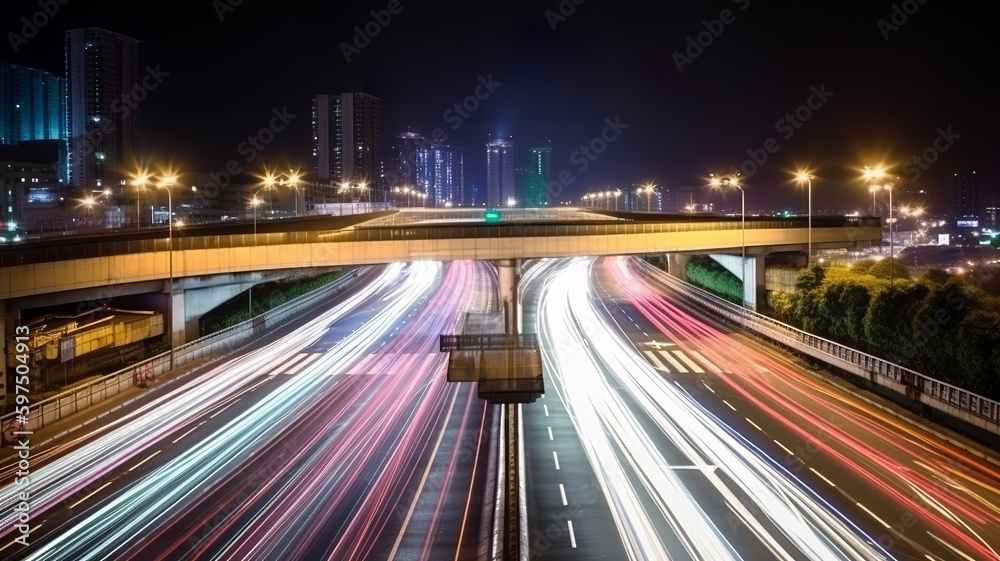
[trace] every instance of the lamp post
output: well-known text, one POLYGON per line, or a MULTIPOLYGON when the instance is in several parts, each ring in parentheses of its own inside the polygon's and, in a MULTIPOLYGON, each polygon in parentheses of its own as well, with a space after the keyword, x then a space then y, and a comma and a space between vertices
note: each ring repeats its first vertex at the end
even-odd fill
POLYGON ((170 323, 171 328, 170 347, 170 368, 173 369, 174 365, 174 354, 173 333, 175 330, 174 320, 173 281, 173 251, 172 232, 173 226, 172 203, 172 192, 170 187, 176 184, 177 179, 176 175, 168 174, 162 178, 157 184, 157 188, 162 188, 168 193, 168 250, 169 272, 168 297, 170 301, 169 307, 171 316, 170 323))
POLYGON ((141 227, 140 193, 146 190, 145 186, 149 184, 150 175, 142 169, 135 174, 134 173, 132 183, 136 188, 136 197, 137 223, 136 225, 137 229, 141 227))
POLYGON ((811 227, 812 211, 811 180, 815 177, 808 171, 799 169, 795 175, 795 180, 801 185, 804 181, 807 185, 808 191, 808 242, 807 267, 811 267, 812 243, 811 227))
POLYGON ((893 286, 894 279, 893 262, 892 262, 894 247, 892 236, 892 196, 891 183, 882 184, 877 182, 887 176, 886 169, 880 165, 875 167, 865 166, 863 173, 863 177, 870 185, 869 189, 873 195, 873 211, 876 205, 875 200, 876 193, 880 190, 887 190, 889 193, 889 216, 888 221, 889 227, 890 249, 890 287, 893 286))
POLYGON ((741 193, 741 240, 742 249, 741 253, 742 257, 741 266, 743 281, 746 284, 746 256, 745 233, 745 192, 743 186, 739 184, 739 176, 727 176, 720 178, 712 174, 710 181, 710 187, 717 188, 731 187, 739 189, 741 193))
POLYGON ((654 191, 656 186, 657 185, 649 183, 642 187, 642 191, 646 193, 647 203, 647 212, 652 212, 651 205, 651 195, 654 191))

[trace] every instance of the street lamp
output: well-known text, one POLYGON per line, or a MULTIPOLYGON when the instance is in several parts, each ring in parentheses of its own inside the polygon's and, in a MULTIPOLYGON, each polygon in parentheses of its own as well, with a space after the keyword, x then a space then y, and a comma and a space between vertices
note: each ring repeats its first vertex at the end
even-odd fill
POLYGON ((882 184, 875 184, 876 181, 886 178, 888 175, 883 166, 878 166, 874 168, 866 166, 862 176, 871 184, 870 190, 873 192, 873 208, 875 193, 880 190, 884 190, 888 191, 889 197, 889 209, 888 224, 890 243, 889 267, 890 269, 890 288, 894 286, 894 269, 893 265, 894 251, 894 245, 892 227, 893 220, 892 211, 892 189, 893 185, 891 181, 887 181, 882 184))
POLYGON ((642 187, 641 191, 646 193, 647 203, 647 212, 651 212, 651 194, 654 192, 656 185, 651 183, 648 183, 642 187))
POLYGON ((808 170, 798 169, 795 174, 795 180, 801 185, 804 181, 807 185, 808 191, 808 242, 807 267, 811 267, 812 243, 811 227, 812 211, 811 180, 815 177, 808 170))
POLYGON ((717 177, 713 174, 710 174, 710 187, 718 189, 727 187, 731 187, 739 189, 741 193, 741 226, 742 248, 742 259, 741 266, 743 281, 746 284, 746 256, 745 233, 745 192, 739 181, 739 175, 731 176, 717 177))
POLYGON ((168 292, 170 303, 169 307, 171 314, 170 326, 171 330, 170 347, 170 368, 173 369, 174 363, 174 354, 173 333, 175 330, 173 308, 174 310, 173 291, 173 251, 172 232, 173 226, 172 203, 172 193, 170 187, 178 182, 175 174, 167 174, 156 184, 158 188, 162 188, 168 193, 168 245, 169 277, 168 292))
POLYGON ((136 188, 136 198, 137 222, 136 227, 140 229, 141 225, 140 193, 146 191, 146 186, 150 184, 151 175, 144 170, 139 171, 133 175, 132 183, 136 188))

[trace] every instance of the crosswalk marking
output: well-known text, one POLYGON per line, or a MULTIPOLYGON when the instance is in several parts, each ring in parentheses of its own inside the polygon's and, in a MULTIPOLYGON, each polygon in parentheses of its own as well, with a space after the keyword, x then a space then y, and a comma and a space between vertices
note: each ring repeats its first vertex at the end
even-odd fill
POLYGON ((691 353, 697 359, 708 367, 713 371, 717 373, 722 373, 723 371, 718 367, 714 364, 708 360, 701 354, 696 351, 692 350, 691 353))
POLYGON ((675 370, 681 373, 688 373, 689 371, 683 366, 667 351, 658 351, 661 356, 669 362, 673 366, 675 370))
POLYGON ((669 371, 663 364, 663 363, 658 360, 654 352, 650 351, 644 351, 644 352, 657 370, 661 370, 665 372, 669 373, 669 371))
POLYGON ((703 369, 695 363, 682 352, 678 350, 673 351, 673 353, 686 364, 690 367, 690 369, 699 374, 704 373, 703 369))
POLYGON ((312 353, 304 360, 295 365, 291 368, 288 369, 283 373, 289 375, 293 375, 297 373, 308 365, 312 363, 322 356, 322 353, 312 353))

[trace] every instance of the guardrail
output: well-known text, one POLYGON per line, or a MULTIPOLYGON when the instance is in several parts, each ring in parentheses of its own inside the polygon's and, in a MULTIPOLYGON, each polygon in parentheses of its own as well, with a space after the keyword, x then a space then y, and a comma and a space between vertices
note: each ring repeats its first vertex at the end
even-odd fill
MULTIPOLYGON (((301 313, 312 309, 320 302, 354 279, 354 275, 344 275, 341 279, 284 303, 266 312, 220 331, 205 336, 173 349, 173 368, 207 357, 218 359, 228 356, 258 337, 289 321, 301 313)), ((41 401, 30 405, 27 430, 36 430, 116 395, 135 385, 136 380, 145 380, 151 366, 154 375, 159 375, 171 369, 171 352, 168 351, 41 401)), ((0 426, 6 429, 17 413, 11 413, 0 417, 0 426)))
POLYGON ((742 327, 871 381, 875 384, 905 396, 909 399, 982 429, 1000 437, 1000 402, 988 398, 928 376, 878 357, 812 334, 725 300, 711 293, 657 270, 659 279, 672 288, 706 308, 742 327))
POLYGON ((468 350, 499 350, 529 348, 538 349, 538 343, 536 334, 532 333, 514 335, 500 334, 441 334, 439 343, 441 352, 468 350))

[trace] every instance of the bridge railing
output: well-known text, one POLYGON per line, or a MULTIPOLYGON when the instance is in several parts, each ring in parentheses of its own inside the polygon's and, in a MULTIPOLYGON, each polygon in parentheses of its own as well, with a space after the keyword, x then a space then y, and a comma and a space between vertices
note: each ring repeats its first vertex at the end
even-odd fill
POLYGON ((876 384, 904 395, 908 398, 995 434, 1000 434, 1000 402, 926 375, 884 359, 809 333, 759 313, 747 309, 657 270, 658 279, 702 306, 748 330, 831 363, 865 377, 876 384))
POLYGON ((537 336, 533 333, 515 335, 497 334, 446 334, 440 335, 440 352, 470 350, 498 350, 528 348, 538 348, 537 336))
MULTIPOLYGON (((174 349, 173 368, 206 358, 217 360, 232 354, 253 340, 307 311, 313 309, 354 279, 353 275, 346 275, 340 279, 280 305, 253 318, 182 345, 174 349)), ((136 381, 144 378, 147 374, 160 375, 171 369, 171 353, 168 351, 99 378, 91 382, 74 387, 56 395, 30 405, 27 429, 34 430, 50 425, 59 420, 112 397, 134 386, 136 381)), ((1 426, 5 429, 14 418, 15 412, 0 417, 1 426)))
MULTIPOLYGON (((202 235, 173 238, 173 251, 293 244, 404 241, 451 239, 499 239, 504 238, 627 235, 730 230, 739 227, 739 219, 716 217, 712 220, 664 222, 644 222, 600 221, 582 224, 552 223, 478 224, 387 226, 360 226, 352 229, 281 232, 277 233, 202 235)), ((51 247, 18 248, 14 247, 0 249, 0 267, 151 252, 165 252, 171 249, 166 238, 111 241, 98 241, 77 244, 67 243, 51 247)), ((813 217, 813 228, 842 228, 849 232, 862 228, 880 226, 878 219, 863 217, 813 217)), ((746 221, 746 230, 766 229, 807 228, 807 222, 799 218, 752 218, 746 221)))

